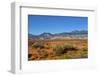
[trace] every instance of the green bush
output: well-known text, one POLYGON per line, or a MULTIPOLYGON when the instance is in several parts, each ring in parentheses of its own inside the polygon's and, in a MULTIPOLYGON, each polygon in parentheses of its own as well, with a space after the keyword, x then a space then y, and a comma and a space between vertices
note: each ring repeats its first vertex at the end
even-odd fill
POLYGON ((72 45, 65 45, 63 46, 64 50, 69 51, 74 51, 78 50, 78 48, 72 45))
POLYGON ((78 48, 71 45, 64 45, 62 46, 58 46, 54 47, 53 51, 54 51, 56 55, 60 55, 66 53, 68 51, 74 51, 78 50, 78 48))
POLYGON ((56 55, 60 55, 64 53, 64 50, 62 46, 57 46, 53 48, 53 52, 54 51, 56 55))

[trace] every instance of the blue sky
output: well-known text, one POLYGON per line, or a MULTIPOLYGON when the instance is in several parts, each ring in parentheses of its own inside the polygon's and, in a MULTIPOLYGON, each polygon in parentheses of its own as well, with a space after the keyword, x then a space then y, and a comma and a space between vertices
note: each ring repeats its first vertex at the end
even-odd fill
POLYGON ((88 17, 82 17, 68 16, 53 16, 39 15, 28 15, 28 32, 29 34, 38 35, 45 32, 54 34, 55 33, 70 32, 70 31, 79 30, 88 30, 88 17))

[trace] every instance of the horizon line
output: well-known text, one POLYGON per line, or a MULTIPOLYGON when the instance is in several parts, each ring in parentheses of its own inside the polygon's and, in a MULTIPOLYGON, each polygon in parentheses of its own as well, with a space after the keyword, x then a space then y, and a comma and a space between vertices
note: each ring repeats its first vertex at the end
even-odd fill
POLYGON ((70 33, 74 31, 87 31, 88 33, 88 30, 73 30, 73 31, 61 32, 54 33, 50 32, 43 32, 39 34, 35 34, 29 33, 27 34, 35 35, 39 35, 45 33, 55 34, 64 33, 70 33))

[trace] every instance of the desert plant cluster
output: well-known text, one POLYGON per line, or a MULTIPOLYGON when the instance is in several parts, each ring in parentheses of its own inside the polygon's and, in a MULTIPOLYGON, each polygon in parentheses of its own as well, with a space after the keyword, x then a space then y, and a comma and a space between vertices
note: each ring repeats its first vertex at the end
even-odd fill
POLYGON ((88 51, 87 47, 88 49, 87 43, 87 39, 68 39, 64 40, 28 40, 28 58, 29 62, 31 60, 49 60, 64 59, 74 59, 83 58, 87 58, 88 56, 88 51))

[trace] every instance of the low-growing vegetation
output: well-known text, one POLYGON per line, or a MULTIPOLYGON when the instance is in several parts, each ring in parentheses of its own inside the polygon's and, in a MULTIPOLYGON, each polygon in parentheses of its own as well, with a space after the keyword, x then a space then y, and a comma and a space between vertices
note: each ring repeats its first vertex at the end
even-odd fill
POLYGON ((68 52, 69 51, 77 51, 78 49, 78 48, 72 45, 65 45, 61 46, 57 45, 59 46, 54 47, 53 51, 57 54, 55 55, 60 55, 68 52))
POLYGON ((31 42, 32 41, 29 41, 28 52, 28 60, 45 60, 60 59, 69 59, 84 58, 88 58, 88 53, 87 44, 87 40, 83 40, 79 39, 81 40, 53 40, 49 41, 51 40, 46 41, 48 40, 44 41, 46 40, 42 40, 38 41, 40 40, 36 41, 38 40, 35 41, 35 40, 31 42))
POLYGON ((65 51, 63 47, 61 46, 57 46, 53 48, 53 52, 54 51, 56 55, 60 55, 65 53, 65 51))
POLYGON ((65 45, 64 44, 63 49, 69 51, 74 51, 72 50, 77 51, 78 49, 78 48, 72 45, 65 45))
POLYGON ((33 48, 40 48, 40 49, 44 48, 44 44, 42 43, 37 42, 33 44, 32 47, 33 48))

